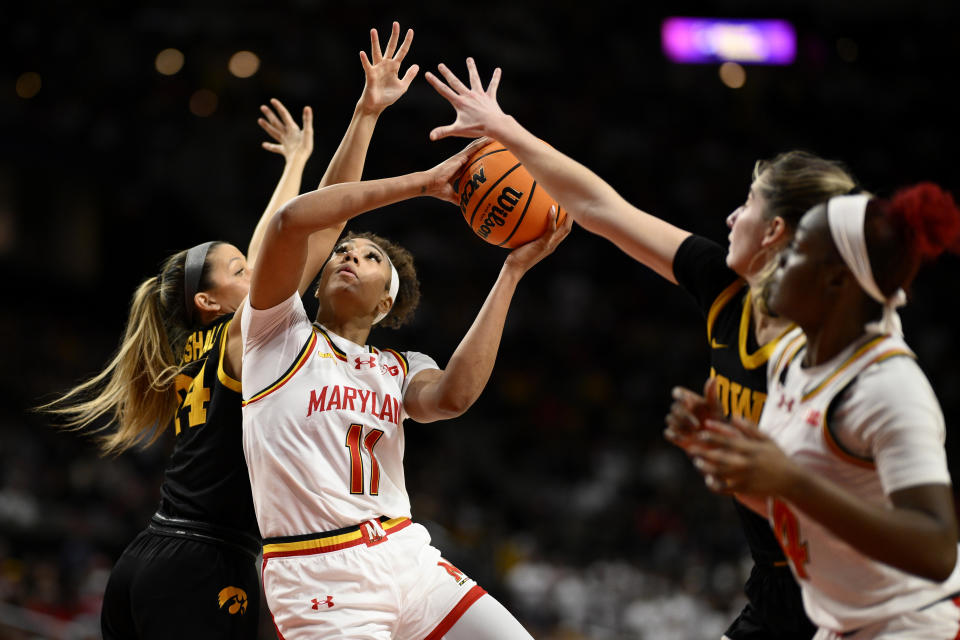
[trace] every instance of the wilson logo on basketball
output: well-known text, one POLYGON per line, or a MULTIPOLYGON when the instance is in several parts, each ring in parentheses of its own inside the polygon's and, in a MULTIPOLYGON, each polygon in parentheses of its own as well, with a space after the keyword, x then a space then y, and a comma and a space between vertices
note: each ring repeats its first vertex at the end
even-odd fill
POLYGON ((233 615, 236 614, 243 615, 247 607, 247 595, 244 590, 236 587, 226 587, 219 592, 218 597, 219 608, 223 609, 225 605, 229 605, 228 612, 233 615))
POLYGON ((551 211, 556 208, 556 225, 563 225, 566 214, 525 168, 516 156, 495 140, 475 151, 468 159, 464 173, 452 184, 458 195, 458 202, 465 221, 477 236, 490 244, 507 248, 515 248, 538 238, 552 227, 551 211))
POLYGON ((506 222, 509 214, 514 208, 523 196, 525 194, 510 187, 504 187, 496 200, 496 204, 492 206, 476 231, 479 236, 486 239, 495 226, 503 226, 506 222))

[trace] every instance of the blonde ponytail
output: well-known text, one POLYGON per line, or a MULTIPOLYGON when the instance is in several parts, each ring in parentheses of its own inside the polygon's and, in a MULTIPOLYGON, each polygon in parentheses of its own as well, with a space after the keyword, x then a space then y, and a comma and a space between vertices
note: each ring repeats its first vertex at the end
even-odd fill
POLYGON ((180 357, 191 329, 188 323, 184 306, 184 266, 186 251, 182 251, 165 260, 160 276, 150 277, 138 287, 132 299, 123 339, 117 352, 102 372, 38 409, 64 418, 63 428, 74 430, 88 430, 96 435, 103 454, 118 454, 138 444, 152 444, 160 437, 174 417, 180 401, 175 386, 176 377, 181 373, 180 357))

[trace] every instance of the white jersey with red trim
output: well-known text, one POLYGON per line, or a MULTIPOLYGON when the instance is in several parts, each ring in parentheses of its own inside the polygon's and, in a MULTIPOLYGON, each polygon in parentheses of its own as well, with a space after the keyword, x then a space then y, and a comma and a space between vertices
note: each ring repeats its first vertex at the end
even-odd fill
POLYGON ((411 379, 422 370, 438 368, 434 360, 422 353, 384 350, 358 345, 310 323, 297 294, 271 309, 257 310, 247 306, 242 314, 244 403, 243 412, 243 442, 260 532, 265 538, 298 535, 335 530, 381 516, 411 517, 402 464, 404 451, 403 396, 411 379))
MULTIPOLYGON (((768 397, 759 426, 793 459, 817 475, 834 482, 866 502, 890 508, 889 493, 924 484, 950 484, 944 448, 945 430, 943 416, 933 391, 903 339, 891 336, 868 335, 827 362, 810 368, 802 367, 806 338, 799 328, 783 337, 769 364, 768 397)), ((802 589, 805 608, 811 620, 822 628, 844 632, 921 608, 960 590, 960 569, 956 568, 945 582, 937 583, 912 575, 872 559, 841 540, 798 508, 778 498, 769 502, 769 519, 802 589)))

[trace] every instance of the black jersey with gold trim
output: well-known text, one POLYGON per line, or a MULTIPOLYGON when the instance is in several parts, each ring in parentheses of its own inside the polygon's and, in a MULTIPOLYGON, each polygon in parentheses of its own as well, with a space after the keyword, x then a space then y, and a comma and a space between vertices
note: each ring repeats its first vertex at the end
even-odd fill
POLYGON ((192 334, 186 344, 181 362, 187 366, 177 380, 176 387, 181 401, 172 425, 175 436, 174 449, 164 474, 159 512, 166 516, 194 521, 232 530, 259 538, 248 475, 242 445, 241 383, 227 374, 223 367, 227 333, 233 318, 231 314, 192 334))
MULTIPOLYGON (((679 285, 694 297, 706 319, 707 337, 710 348, 710 376, 716 379, 719 398, 725 417, 738 416, 758 422, 767 394, 767 361, 779 340, 775 340, 763 346, 758 345, 753 330, 750 290, 746 282, 726 265, 726 249, 703 237, 692 235, 681 244, 674 259, 674 273, 679 285)), ((766 520, 734 501, 741 518, 752 555, 758 564, 785 563, 784 555, 766 520)))

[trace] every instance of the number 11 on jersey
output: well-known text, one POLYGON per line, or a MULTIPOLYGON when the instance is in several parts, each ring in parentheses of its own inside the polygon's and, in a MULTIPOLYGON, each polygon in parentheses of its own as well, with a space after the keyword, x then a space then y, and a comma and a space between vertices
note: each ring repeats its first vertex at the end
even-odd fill
POLYGON ((350 471, 349 486, 351 494, 364 494, 364 479, 362 449, 366 449, 371 463, 369 495, 379 495, 379 464, 373 452, 374 448, 384 431, 373 428, 369 430, 364 438, 363 433, 363 425, 354 423, 348 429, 345 447, 349 448, 350 462, 350 471))

